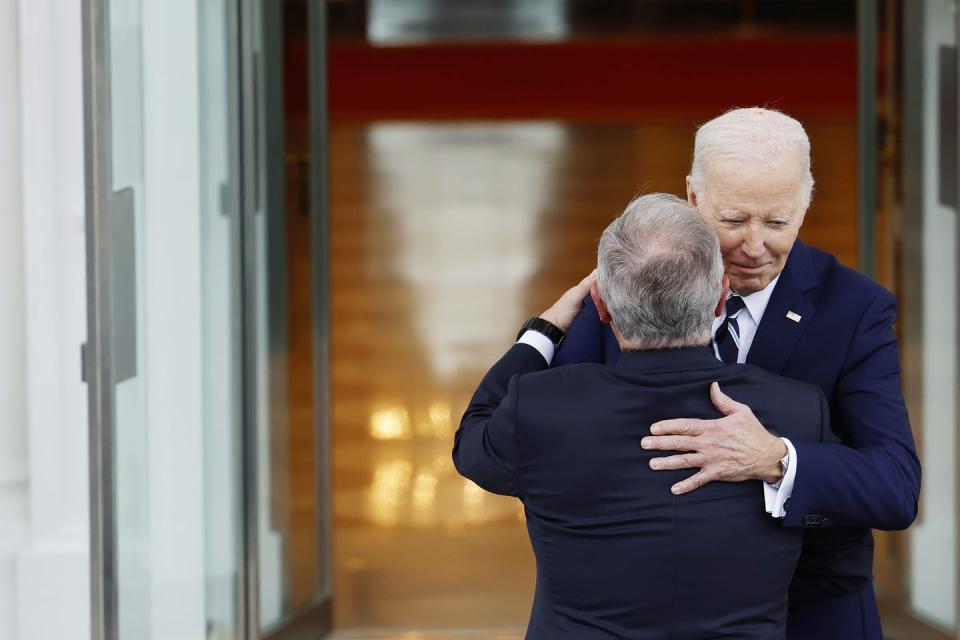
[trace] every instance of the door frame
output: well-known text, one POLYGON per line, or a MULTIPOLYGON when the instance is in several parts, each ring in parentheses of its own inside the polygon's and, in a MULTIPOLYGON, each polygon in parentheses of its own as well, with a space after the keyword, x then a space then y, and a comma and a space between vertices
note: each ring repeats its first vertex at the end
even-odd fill
POLYGON ((112 302, 110 288, 111 245, 109 235, 108 205, 111 186, 110 163, 110 115, 109 16, 107 7, 102 0, 84 0, 82 9, 84 65, 83 70, 86 206, 85 226, 87 285, 87 341, 82 351, 84 380, 88 383, 89 426, 91 633, 93 640, 116 640, 118 634, 116 542, 113 451, 114 413, 110 339, 112 302))

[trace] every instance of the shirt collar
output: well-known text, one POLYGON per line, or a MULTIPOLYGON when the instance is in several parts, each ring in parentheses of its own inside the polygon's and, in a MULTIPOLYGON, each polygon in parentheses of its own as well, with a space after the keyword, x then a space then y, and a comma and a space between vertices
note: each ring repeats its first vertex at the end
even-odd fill
POLYGON ((780 277, 781 273, 768 284, 765 288, 745 296, 741 296, 746 308, 757 325, 759 324, 766 309, 774 289, 780 277))
POLYGON ((699 346, 695 347, 673 348, 642 350, 628 350, 623 352, 616 365, 617 369, 627 369, 638 372, 647 373, 658 373, 688 371, 717 368, 725 365, 716 358, 712 346, 699 346))

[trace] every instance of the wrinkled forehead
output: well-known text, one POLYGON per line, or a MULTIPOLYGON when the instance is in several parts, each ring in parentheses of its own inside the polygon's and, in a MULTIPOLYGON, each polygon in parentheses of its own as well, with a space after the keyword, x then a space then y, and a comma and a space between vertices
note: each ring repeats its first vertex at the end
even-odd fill
POLYGON ((805 175, 803 163, 798 153, 791 153, 776 157, 728 157, 720 156, 712 158, 706 163, 705 181, 707 188, 719 188, 750 189, 756 186, 766 190, 774 189, 778 192, 800 193, 805 185, 805 175))
POLYGON ((713 213, 733 211, 764 216, 773 215, 802 216, 805 208, 803 194, 804 186, 803 173, 795 163, 753 163, 741 160, 716 163, 708 168, 704 182, 705 203, 713 213))
POLYGON ((806 161, 803 151, 797 148, 769 149, 759 146, 746 152, 740 150, 735 153, 726 153, 722 151, 717 151, 705 157, 705 168, 708 173, 713 173, 768 176, 773 175, 780 175, 794 179, 801 183, 804 177, 806 161))

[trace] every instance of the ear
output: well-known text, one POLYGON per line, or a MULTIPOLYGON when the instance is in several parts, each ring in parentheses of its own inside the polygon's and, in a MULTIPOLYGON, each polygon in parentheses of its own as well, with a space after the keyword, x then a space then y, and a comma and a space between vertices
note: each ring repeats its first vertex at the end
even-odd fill
POLYGON ((591 297, 598 311, 599 318, 603 324, 610 324, 612 318, 604 302, 600 296, 596 279, 591 282, 590 293, 591 297))
POLYGON ((726 300, 729 294, 730 289, 728 276, 725 273, 722 280, 722 291, 720 299, 715 310, 715 316, 720 317, 723 312, 726 300))
POLYGON ((689 174, 686 178, 686 189, 687 201, 693 208, 697 208, 697 200, 696 195, 692 186, 691 176, 689 174))

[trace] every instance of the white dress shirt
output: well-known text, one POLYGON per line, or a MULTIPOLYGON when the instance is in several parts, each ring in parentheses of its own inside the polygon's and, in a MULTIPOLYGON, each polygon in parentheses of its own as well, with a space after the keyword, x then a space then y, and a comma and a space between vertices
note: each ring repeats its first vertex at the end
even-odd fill
MULTIPOLYGON (((731 334, 738 346, 739 352, 737 362, 744 363, 753 341, 759 323, 762 318, 774 289, 779 279, 779 274, 768 286, 761 290, 749 295, 741 297, 746 307, 736 317, 739 338, 737 342, 737 334, 731 334)), ((714 320, 711 334, 715 335, 720 326, 726 318, 726 310, 724 306, 722 314, 714 320)), ((715 341, 714 342, 715 355, 720 358, 715 341)))
MULTIPOLYGON (((778 276, 765 288, 752 294, 742 297, 745 307, 736 317, 739 331, 738 352, 738 363, 744 363, 747 357, 758 327, 780 276, 778 276)), ((797 452, 788 438, 781 438, 788 450, 786 472, 781 480, 774 484, 763 483, 765 504, 766 511, 775 518, 785 517, 785 504, 792 493, 797 467, 797 452)), ((527 330, 517 342, 531 345, 539 351, 549 366, 555 353, 554 345, 548 338, 539 332, 527 330)), ((712 331, 714 335, 726 317, 725 307, 721 316, 714 320, 712 331)), ((720 359, 715 341, 713 341, 714 354, 720 359)))

